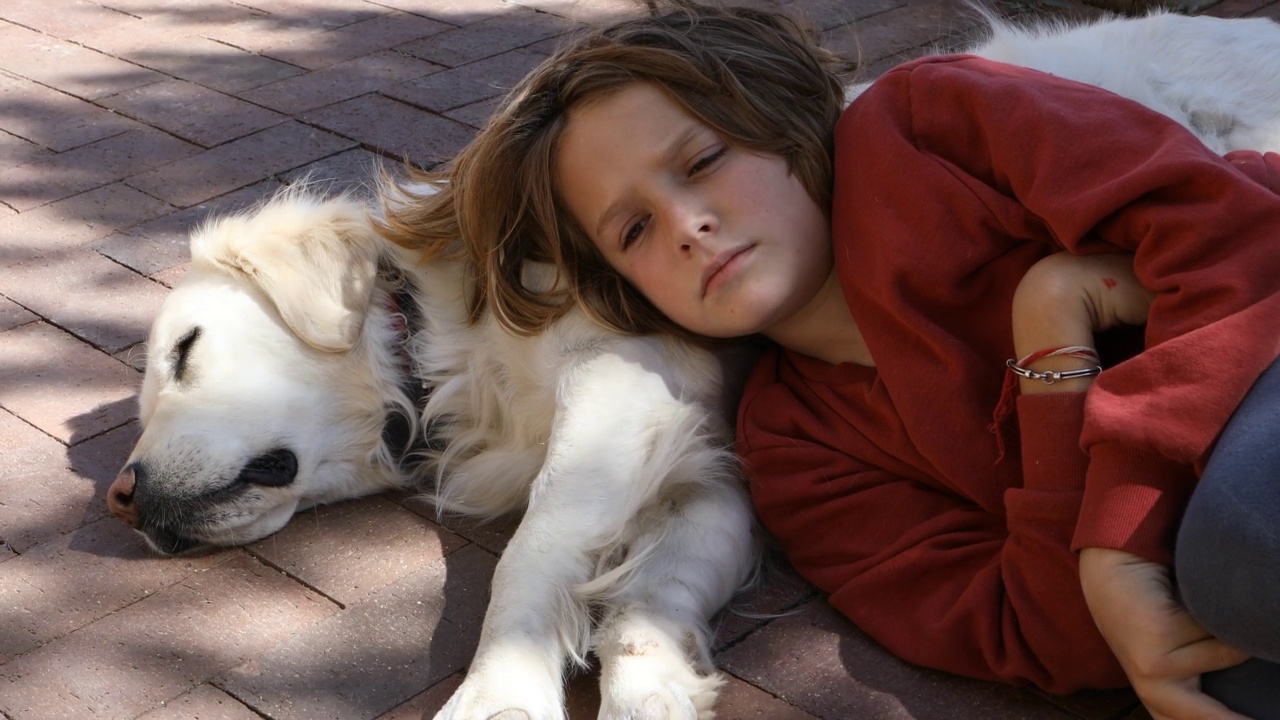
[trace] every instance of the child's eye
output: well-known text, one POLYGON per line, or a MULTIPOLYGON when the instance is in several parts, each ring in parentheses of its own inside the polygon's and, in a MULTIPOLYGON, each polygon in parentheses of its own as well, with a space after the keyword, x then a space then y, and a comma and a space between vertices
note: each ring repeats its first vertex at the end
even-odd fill
POLYGON ((713 152, 700 158, 690 169, 688 175, 691 177, 708 168, 726 154, 727 148, 721 147, 713 152))
POLYGON ((647 225, 648 218, 644 218, 627 227, 624 233, 622 244, 622 250, 627 250, 640 236, 647 225))

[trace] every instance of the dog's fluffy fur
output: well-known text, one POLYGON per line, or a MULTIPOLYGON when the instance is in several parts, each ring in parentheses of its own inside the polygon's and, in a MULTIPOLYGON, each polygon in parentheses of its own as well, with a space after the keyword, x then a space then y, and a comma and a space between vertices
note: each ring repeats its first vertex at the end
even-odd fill
MULTIPOLYGON (((674 340, 618 337, 572 313, 539 338, 506 334, 491 316, 468 325, 463 303, 463 267, 445 263, 423 266, 375 234, 362 204, 290 191, 251 213, 216 220, 193 234, 191 270, 166 301, 152 329, 140 407, 143 435, 110 494, 112 508, 162 552, 253 541, 278 530, 298 508, 395 488, 417 488, 432 495, 442 510, 489 517, 520 510, 522 521, 498 564, 481 640, 466 680, 438 717, 452 720, 487 718, 513 708, 533 720, 563 717, 562 676, 565 663, 593 649, 602 664, 602 718, 710 718, 719 683, 709 659, 707 622, 753 571, 757 558, 750 507, 729 450, 733 385, 719 357, 674 340), (390 431, 397 413, 408 419, 406 437, 390 431)), ((1081 28, 1023 29, 998 23, 976 53, 1107 87, 1176 118, 1218 151, 1280 146, 1280 28, 1266 20, 1230 21, 1159 14, 1140 20, 1113 20, 1081 28)), ((410 203, 423 188, 406 187, 389 201, 410 203)))
POLYGON ((967 51, 989 59, 1026 67, 1103 88, 1136 101, 1179 122, 1215 151, 1280 149, 1280 71, 1280 26, 1265 18, 1229 19, 1158 12, 1139 18, 1112 18, 1085 24, 1045 23, 1018 25, 985 15, 990 36, 967 51))

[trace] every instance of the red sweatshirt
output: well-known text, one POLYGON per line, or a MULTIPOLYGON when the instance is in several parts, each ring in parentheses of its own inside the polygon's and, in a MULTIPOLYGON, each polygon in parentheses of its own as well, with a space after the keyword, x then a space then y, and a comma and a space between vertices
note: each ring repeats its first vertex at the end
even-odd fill
POLYGON ((739 443, 761 519, 785 546, 798 571, 830 595, 830 602, 895 654, 916 663, 974 677, 1037 685, 1053 692, 1123 685, 1126 679, 1095 627, 1079 588, 1076 549, 1093 546, 1119 548, 1169 564, 1178 520, 1216 435, 1256 378, 1280 351, 1280 157, 1239 152, 1223 160, 1165 117, 1096 88, 966 56, 920 60, 890 71, 850 107, 837 126, 833 234, 836 267, 845 296, 878 367, 829 364, 782 349, 766 355, 754 371, 739 410, 739 443), (990 426, 1007 359, 1013 356, 1010 300, 1021 277, 1038 259, 1060 249, 1076 253, 1134 251, 1137 276, 1157 296, 1151 307, 1144 352, 1105 370, 1088 392, 1021 397, 1004 435, 1010 448, 1001 461, 990 426))

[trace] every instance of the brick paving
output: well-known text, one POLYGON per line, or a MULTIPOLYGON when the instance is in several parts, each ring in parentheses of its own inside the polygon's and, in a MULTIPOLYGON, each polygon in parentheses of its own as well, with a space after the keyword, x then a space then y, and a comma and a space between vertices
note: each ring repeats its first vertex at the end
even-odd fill
MULTIPOLYGON (((629 0, 5 0, 0 3, 0 716, 5 720, 48 718, 417 718, 440 707, 460 681, 477 638, 491 573, 512 526, 438 525, 429 509, 396 494, 307 511, 280 533, 250 546, 191 558, 158 559, 104 509, 104 493, 137 436, 134 406, 149 319, 188 261, 184 234, 207 214, 237 209, 302 178, 339 187, 360 186, 377 162, 432 165, 457 152, 487 116, 497 95, 546 54, 561 34, 630 9, 629 0)), ((1146 717, 1129 692, 1086 693, 1065 698, 949 677, 895 660, 836 614, 805 584, 780 572, 742 602, 752 613, 721 618, 716 659, 729 678, 718 713, 732 720, 956 719, 1133 720, 1146 717)), ((748 0, 803 9, 824 29, 829 45, 860 52, 869 76, 919 52, 964 38, 972 23, 958 0, 748 0)), ((1225 0, 1206 9, 1214 15, 1280 16, 1277 0, 1225 0)), ((589 672, 570 682, 571 717, 593 718, 598 701, 589 672)), ((1042 13, 1085 13, 1081 6, 1055 0, 1013 8, 1042 13)))

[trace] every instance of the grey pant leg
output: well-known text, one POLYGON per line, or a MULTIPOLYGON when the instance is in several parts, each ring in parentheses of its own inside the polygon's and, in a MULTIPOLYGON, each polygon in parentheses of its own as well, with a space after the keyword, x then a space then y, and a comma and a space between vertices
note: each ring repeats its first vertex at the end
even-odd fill
POLYGON ((1280 720, 1280 614, 1280 362, 1276 362, 1260 377, 1226 426, 1191 499, 1180 528, 1175 555, 1175 575, 1182 600, 1190 612, 1210 633, 1256 657, 1243 665, 1203 676, 1204 691, 1237 711, 1259 720, 1280 720))
POLYGON ((1201 687, 1204 693, 1214 698, 1232 710, 1255 720, 1280 720, 1280 664, 1254 658, 1240 665, 1224 670, 1204 674, 1201 679, 1201 687))

